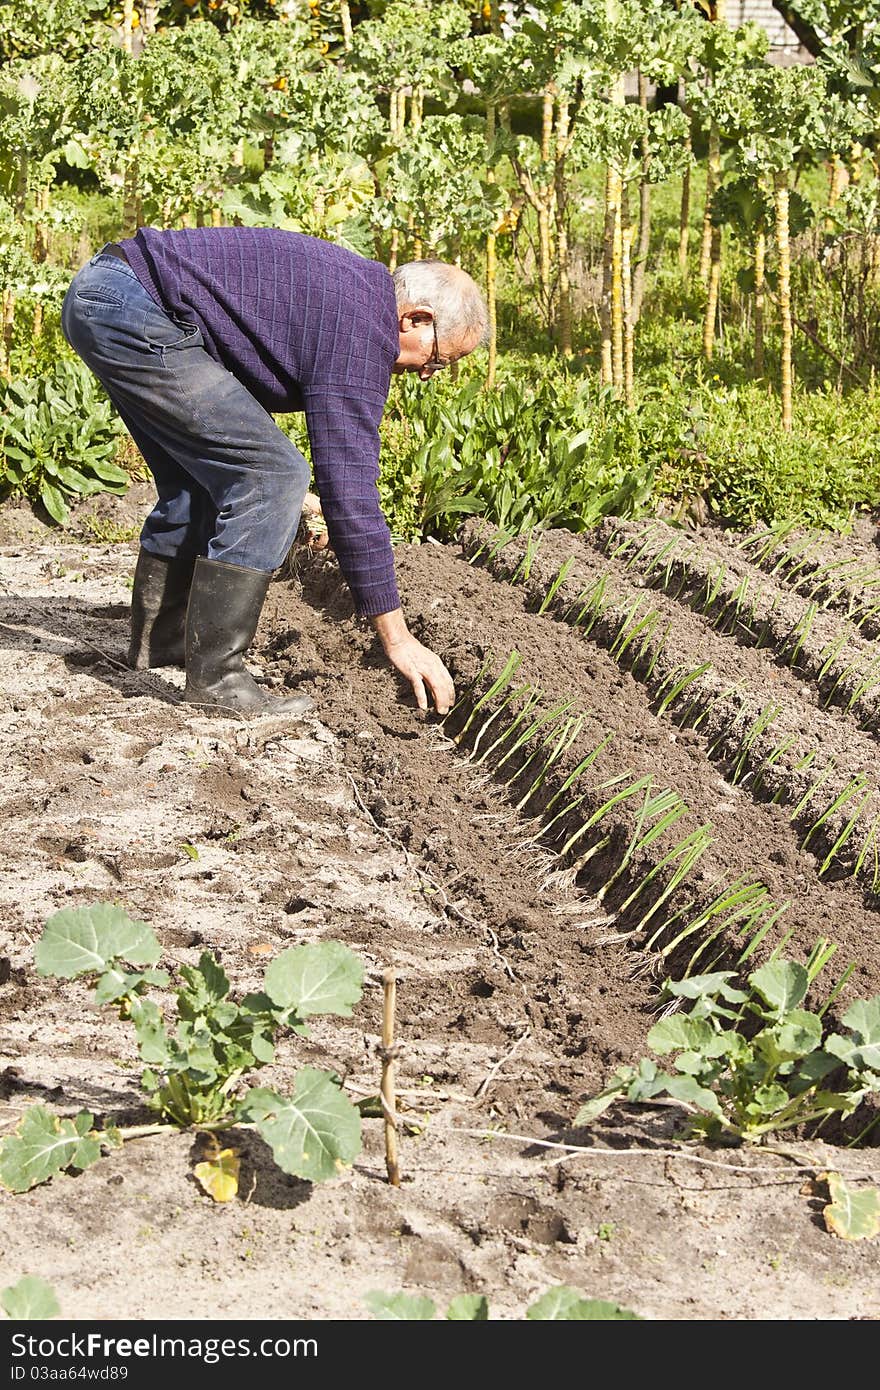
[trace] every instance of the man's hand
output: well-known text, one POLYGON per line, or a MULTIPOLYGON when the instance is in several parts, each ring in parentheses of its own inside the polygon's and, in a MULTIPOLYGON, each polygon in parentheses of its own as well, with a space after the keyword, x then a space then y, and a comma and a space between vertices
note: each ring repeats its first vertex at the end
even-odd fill
POLYGON ((431 693, 437 712, 442 715, 448 713, 455 701, 455 689, 450 675, 437 655, 418 641, 408 630, 400 609, 390 613, 374 616, 370 620, 380 638, 387 657, 394 667, 411 683, 419 709, 427 712, 428 704, 426 686, 431 693))

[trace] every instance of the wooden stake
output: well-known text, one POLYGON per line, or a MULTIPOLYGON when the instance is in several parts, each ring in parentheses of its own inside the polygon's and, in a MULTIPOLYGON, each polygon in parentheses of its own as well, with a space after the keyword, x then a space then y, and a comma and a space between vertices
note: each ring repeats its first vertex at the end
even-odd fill
POLYGON ((392 968, 383 973, 384 998, 383 1002, 381 1095, 385 1120, 384 1124, 386 1156, 386 1167, 390 1185, 400 1186, 394 1067, 396 1052, 394 1039, 396 998, 396 973, 392 968))

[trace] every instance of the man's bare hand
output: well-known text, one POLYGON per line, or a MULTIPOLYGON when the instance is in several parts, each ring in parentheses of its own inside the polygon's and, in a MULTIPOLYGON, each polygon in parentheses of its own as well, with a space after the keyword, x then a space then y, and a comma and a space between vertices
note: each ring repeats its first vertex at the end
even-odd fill
POLYGON ((427 691, 430 691, 436 711, 442 715, 448 713, 455 701, 455 691, 451 676, 438 656, 420 642, 408 631, 400 609, 391 613, 374 616, 371 621, 381 640, 387 657, 400 674, 410 681, 419 709, 426 712, 428 708, 427 691))

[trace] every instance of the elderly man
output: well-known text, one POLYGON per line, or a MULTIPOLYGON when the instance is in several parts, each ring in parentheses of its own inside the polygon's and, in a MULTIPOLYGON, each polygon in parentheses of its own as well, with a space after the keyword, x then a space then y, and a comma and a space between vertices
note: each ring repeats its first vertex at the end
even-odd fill
POLYGON ((475 282, 457 267, 431 261, 410 263, 394 271, 325 241, 290 232, 235 227, 168 231, 142 228, 134 238, 106 246, 75 276, 65 299, 61 320, 66 339, 101 381, 154 475, 159 498, 143 527, 133 588, 130 663, 135 669, 182 663, 186 670, 185 701, 243 712, 301 714, 312 705, 306 694, 271 698, 251 677, 242 660, 254 637, 272 573, 283 561, 293 540, 310 477, 306 461, 268 413, 305 411, 315 479, 332 544, 360 615, 369 618, 391 663, 411 683, 419 708, 428 709, 426 686, 440 714, 454 701, 453 683, 442 661, 409 632, 399 603, 389 531, 377 495, 379 425, 393 372, 412 371, 424 380, 486 341, 487 310, 475 282))

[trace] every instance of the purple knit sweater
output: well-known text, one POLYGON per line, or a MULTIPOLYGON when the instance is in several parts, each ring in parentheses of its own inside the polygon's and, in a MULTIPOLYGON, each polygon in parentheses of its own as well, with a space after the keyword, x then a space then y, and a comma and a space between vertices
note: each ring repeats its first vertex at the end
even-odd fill
POLYGON ((390 385, 391 370, 399 352, 398 319, 393 282, 386 267, 323 240, 276 229, 233 227, 166 231, 146 228, 120 244, 141 284, 169 314, 198 324, 208 352, 234 374, 269 412, 305 411, 316 483, 333 548, 361 615, 383 614, 399 607, 389 529, 380 508, 377 489, 380 421, 390 385))

